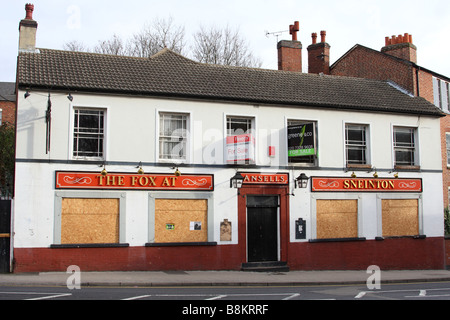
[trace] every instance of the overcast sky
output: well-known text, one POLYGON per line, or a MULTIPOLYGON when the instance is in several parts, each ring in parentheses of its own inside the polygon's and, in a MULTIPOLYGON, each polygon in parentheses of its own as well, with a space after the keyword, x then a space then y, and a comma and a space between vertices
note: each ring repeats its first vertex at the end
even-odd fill
MULTIPOLYGON (((375 0, 325 0, 317 1, 295 0, 224 0, 220 1, 192 0, 124 0, 28 0, 35 5, 33 17, 38 23, 37 38, 37 47, 42 48, 62 49, 63 44, 72 40, 79 41, 90 47, 95 46, 100 39, 105 40, 116 34, 125 39, 138 31, 147 23, 151 23, 155 18, 166 19, 171 17, 176 25, 185 26, 187 43, 192 43, 192 35, 201 25, 239 28, 242 36, 247 40, 252 51, 263 63, 262 68, 277 69, 277 37, 273 35, 266 36, 266 32, 286 31, 295 20, 300 21, 300 31, 297 36, 303 45, 305 59, 307 46, 311 44, 311 32, 327 31, 327 41, 331 46, 331 64, 356 44, 360 44, 379 51, 384 45, 385 37, 407 33, 412 34, 414 43, 418 48, 418 64, 450 78, 450 1, 446 0, 375 0)), ((0 0, 0 81, 15 81, 19 21, 25 17, 25 1, 9 0, 0 0)), ((278 39, 290 39, 289 32, 284 32, 278 39)), ((307 62, 304 58, 303 71, 307 71, 307 62)))

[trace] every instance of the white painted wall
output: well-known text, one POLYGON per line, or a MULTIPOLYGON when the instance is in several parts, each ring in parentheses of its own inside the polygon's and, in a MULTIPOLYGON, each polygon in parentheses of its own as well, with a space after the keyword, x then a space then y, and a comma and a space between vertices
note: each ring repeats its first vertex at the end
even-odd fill
MULTIPOLYGON (((55 170, 84 171, 100 171, 97 160, 90 164, 67 164, 62 161, 72 160, 73 107, 101 108, 106 110, 106 160, 120 163, 106 166, 109 172, 135 172, 138 162, 151 163, 158 162, 157 155, 158 142, 157 129, 159 125, 157 115, 159 111, 189 113, 191 130, 189 163, 206 165, 197 167, 180 167, 182 173, 214 174, 215 183, 214 202, 214 241, 220 242, 220 222, 226 219, 232 222, 232 241, 223 244, 237 244, 238 234, 236 189, 229 189, 229 180, 235 173, 235 169, 222 167, 208 167, 208 164, 224 164, 223 154, 227 115, 255 116, 256 132, 256 165, 269 167, 256 170, 267 172, 289 172, 291 178, 290 189, 296 194, 290 198, 290 239, 295 242, 295 220, 301 217, 307 221, 307 239, 311 238, 313 212, 311 210, 314 195, 307 189, 294 189, 293 178, 304 172, 309 176, 349 176, 351 172, 344 172, 344 133, 345 123, 358 123, 370 125, 371 164, 378 169, 380 177, 393 177, 387 172, 393 168, 392 137, 392 126, 397 125, 417 127, 419 134, 420 165, 423 172, 401 173, 401 177, 423 178, 424 191, 422 196, 424 232, 428 237, 443 236, 443 219, 441 159, 439 118, 305 108, 292 108, 163 99, 83 94, 72 94, 75 99, 71 103, 64 93, 52 95, 52 142, 50 154, 45 154, 45 115, 48 93, 33 91, 27 99, 23 98, 24 91, 20 91, 18 97, 17 142, 16 188, 14 230, 14 247, 46 247, 54 243, 55 195, 59 191, 54 189, 55 170), (289 169, 278 167, 287 165, 286 123, 288 119, 308 120, 317 121, 320 170, 289 169), (268 145, 276 146, 277 157, 269 158, 267 154, 268 145), (37 163, 32 160, 62 160, 61 163, 49 162, 37 163), (210 156, 215 150, 215 157, 210 156)), ((148 242, 148 192, 138 191, 126 191, 126 242, 133 246, 141 246, 148 242)), ((360 194, 360 203, 363 209, 362 234, 368 239, 374 239, 379 233, 377 223, 380 210, 377 206, 377 194, 360 194)), ((144 167, 146 172, 172 173, 171 162, 166 166, 144 167)), ((374 173, 357 172, 358 177, 370 177, 374 173)))

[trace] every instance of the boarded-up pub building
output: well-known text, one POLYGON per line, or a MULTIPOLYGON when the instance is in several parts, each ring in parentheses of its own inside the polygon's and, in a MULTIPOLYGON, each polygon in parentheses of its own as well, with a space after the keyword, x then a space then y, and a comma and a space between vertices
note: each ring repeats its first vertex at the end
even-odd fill
MULTIPOLYGON (((442 172, 439 123, 442 112, 426 100, 408 95, 389 82, 279 70, 269 70, 201 64, 166 49, 148 59, 36 48, 35 43, 20 43, 17 79, 17 140, 13 238, 14 272, 65 271, 69 265, 77 265, 84 271, 120 270, 248 270, 270 266, 286 270, 364 269, 373 264, 385 269, 439 269, 443 267, 442 172)), ((294 40, 278 43, 280 59, 288 61, 290 53, 301 53, 301 44, 294 40)), ((20 35, 36 32, 37 26, 31 15, 21 22, 20 35)))

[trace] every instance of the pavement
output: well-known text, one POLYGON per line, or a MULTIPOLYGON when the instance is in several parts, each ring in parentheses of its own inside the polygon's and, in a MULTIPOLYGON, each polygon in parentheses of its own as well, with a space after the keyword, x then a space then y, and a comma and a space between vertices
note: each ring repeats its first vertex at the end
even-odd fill
MULTIPOLYGON (((10 274, 0 274, 0 286, 66 286, 69 279, 73 280, 77 276, 82 286, 136 286, 140 287, 183 286, 291 286, 330 285, 367 284, 368 280, 373 283, 372 273, 365 270, 358 271, 301 271, 279 272, 254 272, 232 271, 146 271, 124 272, 81 272, 77 274, 62 272, 53 272, 10 274)), ((384 271, 379 272, 381 283, 435 282, 450 281, 450 270, 416 270, 384 271)))

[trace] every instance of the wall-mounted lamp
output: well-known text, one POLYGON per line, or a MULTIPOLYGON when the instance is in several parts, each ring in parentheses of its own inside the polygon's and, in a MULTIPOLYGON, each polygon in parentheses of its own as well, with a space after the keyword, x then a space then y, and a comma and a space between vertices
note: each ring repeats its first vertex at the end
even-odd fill
POLYGON ((135 168, 139 168, 137 172, 139 174, 143 174, 145 173, 142 167, 142 162, 140 162, 138 166, 135 168))
POLYGON ((244 178, 241 173, 237 172, 230 180, 230 188, 235 188, 239 190, 242 186, 243 184, 244 178))
POLYGON ((305 173, 301 173, 300 176, 299 176, 294 180, 295 184, 295 188, 303 188, 301 189, 307 188, 308 183, 309 179, 309 178, 305 173))
POLYGON ((399 178, 399 173, 397 172, 395 173, 394 174, 394 178, 397 179, 399 178))
POLYGON ((373 175, 374 178, 378 178, 378 174, 376 170, 375 173, 373 175))
POLYGON ((98 167, 102 167, 103 165, 103 168, 101 172, 102 177, 103 176, 106 176, 108 173, 105 167, 105 163, 104 163, 98 167))
POLYGON ((178 167, 174 167, 171 169, 175 169, 174 175, 177 177, 181 176, 181 172, 179 171, 178 167))
POLYGON ((356 172, 352 172, 351 176, 352 178, 356 178, 357 177, 355 173, 356 172))
POLYGON ((73 97, 70 92, 67 97, 69 101, 70 99, 71 103, 73 101, 73 97))
POLYGON ((31 95, 29 91, 27 90, 25 94, 24 95, 25 100, 26 99, 31 95))

